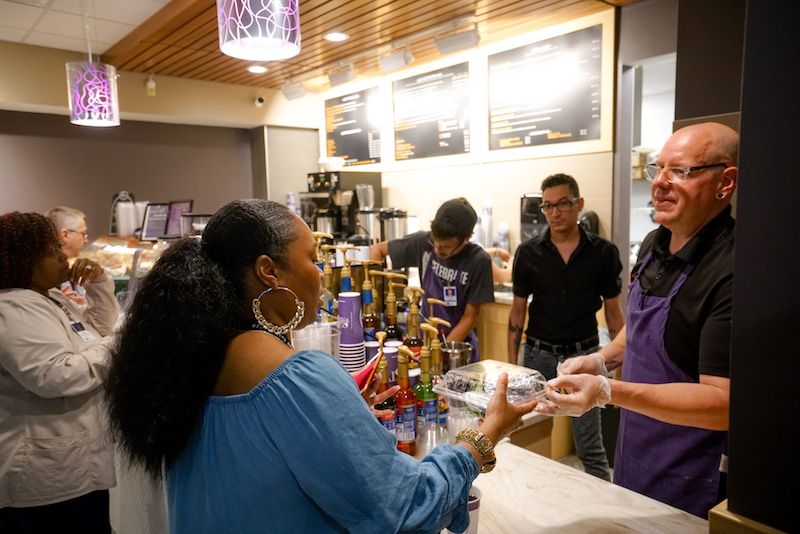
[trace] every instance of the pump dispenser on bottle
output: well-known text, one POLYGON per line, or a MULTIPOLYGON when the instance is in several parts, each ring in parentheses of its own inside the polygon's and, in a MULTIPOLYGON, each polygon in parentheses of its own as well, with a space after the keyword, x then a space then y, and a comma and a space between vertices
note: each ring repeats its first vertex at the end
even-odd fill
POLYGON ((422 288, 416 287, 409 287, 405 289, 408 294, 409 308, 406 334, 404 338, 404 343, 415 355, 415 359, 419 360, 421 349, 424 343, 419 330, 419 303, 425 292, 422 288))
POLYGON ((364 331, 365 340, 369 341, 376 338, 377 331, 380 327, 380 320, 374 311, 375 291, 370 277, 369 264, 379 264, 380 262, 369 260, 361 260, 362 267, 364 271, 364 279, 361 290, 362 300, 362 324, 364 331))

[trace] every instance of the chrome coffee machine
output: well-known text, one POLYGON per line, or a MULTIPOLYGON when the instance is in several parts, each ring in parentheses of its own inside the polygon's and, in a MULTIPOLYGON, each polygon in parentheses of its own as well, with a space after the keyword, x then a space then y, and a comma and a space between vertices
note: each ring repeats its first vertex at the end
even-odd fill
POLYGON ((531 193, 524 195, 521 199, 520 212, 521 216, 520 225, 520 231, 521 243, 530 239, 539 237, 544 232, 548 225, 541 209, 542 199, 541 193, 531 193))
MULTIPOLYGON (((365 234, 359 228, 359 199, 357 193, 357 184, 369 185, 372 189, 373 209, 381 205, 382 192, 381 173, 327 171, 307 174, 308 191, 298 193, 302 217, 312 229, 332 234, 336 239, 343 240, 357 234, 365 234)), ((377 210, 375 219, 377 222, 377 210)))

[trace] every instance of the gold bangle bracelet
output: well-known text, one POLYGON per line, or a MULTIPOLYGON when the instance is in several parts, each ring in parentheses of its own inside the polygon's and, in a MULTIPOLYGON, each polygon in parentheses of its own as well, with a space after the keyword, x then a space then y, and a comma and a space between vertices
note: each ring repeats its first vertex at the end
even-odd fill
POLYGON ((456 436, 455 442, 463 442, 472 446, 479 454, 483 462, 480 473, 489 473, 496 465, 496 458, 494 452, 494 445, 486 435, 476 429, 462 429, 456 436))

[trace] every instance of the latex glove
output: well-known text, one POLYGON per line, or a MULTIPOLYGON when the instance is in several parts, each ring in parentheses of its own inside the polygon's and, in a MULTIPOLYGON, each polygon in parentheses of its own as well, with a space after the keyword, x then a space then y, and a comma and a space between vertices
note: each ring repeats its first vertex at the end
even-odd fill
POLYGON ((611 390, 608 378, 604 375, 577 374, 579 375, 564 375, 548 381, 547 399, 540 402, 536 407, 537 412, 548 415, 566 415, 576 417, 580 416, 595 407, 604 407, 611 399, 611 390))
POLYGON ((605 365, 605 359, 600 352, 597 352, 586 355, 569 358, 557 365, 557 372, 559 376, 566 375, 582 374, 584 373, 596 375, 607 375, 608 371, 605 365))

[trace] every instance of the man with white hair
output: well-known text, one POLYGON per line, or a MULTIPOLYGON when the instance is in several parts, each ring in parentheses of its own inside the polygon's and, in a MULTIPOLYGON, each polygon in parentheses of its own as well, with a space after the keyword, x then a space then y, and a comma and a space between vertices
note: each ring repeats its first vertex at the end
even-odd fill
MULTIPOLYGON (((49 210, 45 215, 54 223, 62 246, 62 250, 70 260, 77 258, 83 248, 88 242, 88 230, 84 213, 79 210, 69 207, 61 206, 49 210)), ((65 281, 60 288, 63 294, 80 306, 85 306, 86 302, 84 290, 80 285, 73 285, 70 281, 65 281)))

